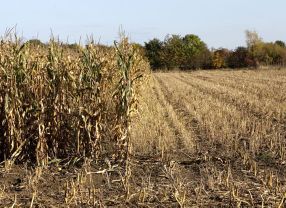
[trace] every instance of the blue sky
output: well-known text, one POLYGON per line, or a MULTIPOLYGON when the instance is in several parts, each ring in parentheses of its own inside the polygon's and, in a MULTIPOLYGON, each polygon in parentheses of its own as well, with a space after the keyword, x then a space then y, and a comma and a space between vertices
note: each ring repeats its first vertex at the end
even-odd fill
POLYGON ((48 40, 52 30, 54 35, 59 35, 60 39, 71 42, 78 41, 81 36, 83 40, 88 35, 93 34, 96 40, 100 40, 101 43, 108 44, 112 43, 114 39, 118 39, 118 32, 121 25, 126 33, 135 42, 143 43, 155 37, 163 40, 166 34, 177 34, 181 35, 190 34, 196 34, 211 47, 220 47, 235 48, 236 46, 245 45, 245 38, 244 31, 247 29, 256 30, 265 41, 286 40, 286 29, 285 25, 286 21, 286 0, 280 0, 173 0, 69 0, 0 0, 1 4, 0 21, 0 35, 3 35, 6 29, 17 25, 17 32, 22 35, 27 39, 34 38, 38 38, 44 41, 48 40))

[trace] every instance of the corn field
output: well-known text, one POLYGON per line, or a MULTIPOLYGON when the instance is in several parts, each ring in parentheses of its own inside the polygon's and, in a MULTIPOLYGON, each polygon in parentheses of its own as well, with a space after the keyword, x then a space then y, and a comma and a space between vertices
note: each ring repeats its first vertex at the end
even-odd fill
POLYGON ((62 43, 52 38, 45 47, 24 43, 16 36, 9 35, 2 38, 0 45, 0 144, 0 161, 10 160, 16 162, 29 161, 38 165, 45 165, 50 161, 57 158, 65 159, 89 157, 99 160, 106 157, 111 160, 124 161, 127 156, 129 137, 129 128, 130 116, 136 104, 136 90, 143 74, 149 70, 149 66, 132 44, 128 44, 128 39, 124 37, 113 47, 104 47, 91 41, 84 47, 78 45, 76 50, 67 50, 62 43))
POLYGON ((71 47, 53 38, 46 44, 35 44, 31 42, 24 42, 16 36, 9 35, 0 41, 0 207, 281 207, 285 207, 286 197, 286 149, 285 114, 286 110, 285 83, 286 69, 252 70, 201 70, 189 72, 158 72, 150 73, 149 65, 138 45, 130 44, 124 36, 112 46, 102 46, 91 40, 84 46, 77 44, 71 47))

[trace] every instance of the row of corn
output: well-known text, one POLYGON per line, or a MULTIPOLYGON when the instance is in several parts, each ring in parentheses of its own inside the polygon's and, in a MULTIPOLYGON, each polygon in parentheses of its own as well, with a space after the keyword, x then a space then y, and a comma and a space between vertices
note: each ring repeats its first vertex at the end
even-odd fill
POLYGON ((117 160, 124 161, 127 156, 129 140, 129 126, 131 114, 135 107, 138 85, 143 82, 142 76, 148 72, 149 65, 135 45, 128 43, 128 39, 124 37, 112 47, 102 46, 91 41, 85 46, 77 45, 73 49, 67 48, 64 44, 52 39, 46 45, 35 45, 28 42, 24 43, 16 37, 9 36, 1 40, 0 49, 0 162, 5 160, 22 161, 30 161, 42 166, 56 158, 72 158, 91 157, 97 160, 107 157, 111 160, 117 160))

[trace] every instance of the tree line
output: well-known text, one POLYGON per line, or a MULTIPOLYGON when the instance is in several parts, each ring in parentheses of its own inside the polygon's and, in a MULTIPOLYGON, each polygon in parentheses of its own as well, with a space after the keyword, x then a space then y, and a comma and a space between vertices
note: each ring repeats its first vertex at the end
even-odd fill
MULTIPOLYGON (((137 43, 133 43, 148 60, 153 70, 162 69, 168 69, 166 70, 177 69, 185 70, 194 69, 210 69, 233 68, 256 68, 262 66, 276 65, 281 66, 286 66, 286 47, 285 42, 278 40, 274 42, 264 42, 257 32, 248 30, 245 32, 246 36, 246 47, 240 46, 233 50, 230 50, 225 48, 213 49, 209 49, 206 43, 200 39, 197 35, 192 34, 188 34, 184 36, 176 35, 167 35, 163 41, 155 38, 147 42, 143 46, 137 43)), ((70 44, 66 43, 62 43, 62 46, 72 51, 78 51, 80 46, 76 43, 70 44)), ((36 39, 27 41, 29 44, 42 47, 46 47, 46 44, 36 39)), ((104 48, 110 48, 105 45, 100 45, 104 48)))
POLYGON ((255 68, 266 65, 286 65, 286 47, 284 42, 280 40, 273 42, 264 42, 255 31, 246 31, 246 40, 247 46, 245 47, 240 46, 233 50, 229 50, 225 48, 213 49, 208 48, 206 43, 201 40, 197 35, 189 34, 182 37, 178 35, 167 35, 163 41, 155 38, 144 44, 144 52, 149 61, 151 66, 154 70, 159 69, 180 69, 184 70, 191 69, 209 69, 232 68, 238 68, 251 67, 255 68))

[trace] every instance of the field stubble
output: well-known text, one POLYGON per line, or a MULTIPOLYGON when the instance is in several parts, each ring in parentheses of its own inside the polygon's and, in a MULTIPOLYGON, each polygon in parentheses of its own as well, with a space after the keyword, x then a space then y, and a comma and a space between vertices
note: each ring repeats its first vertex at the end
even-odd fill
MULTIPOLYGON (((145 175, 150 174, 150 180, 156 185, 153 189, 149 187, 149 192, 158 192, 158 187, 165 187, 166 181, 161 180, 163 174, 169 181, 169 192, 178 206, 193 207, 238 207, 283 207, 283 200, 285 203, 286 181, 286 132, 285 125, 286 121, 285 80, 286 70, 256 71, 243 71, 200 71, 188 73, 177 72, 165 73, 154 73, 150 86, 142 96, 141 114, 133 129, 133 148, 138 157, 145 155, 152 155, 161 166, 157 172, 147 171, 145 175)), ((142 160, 148 160, 150 164, 145 166, 150 167, 152 163, 150 157, 143 157, 142 160)), ((157 201, 165 201, 165 197, 157 201)), ((168 199, 172 201, 172 197, 168 199)))

